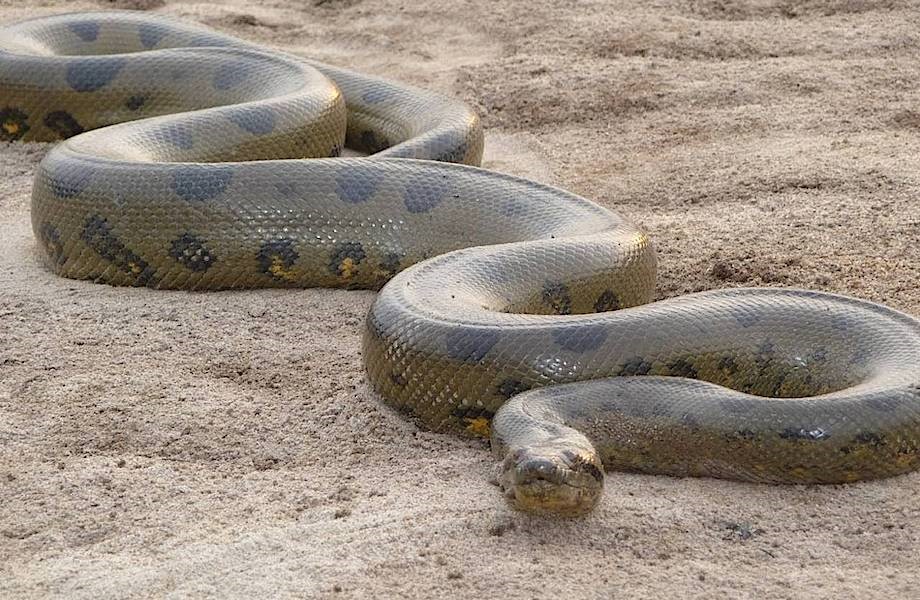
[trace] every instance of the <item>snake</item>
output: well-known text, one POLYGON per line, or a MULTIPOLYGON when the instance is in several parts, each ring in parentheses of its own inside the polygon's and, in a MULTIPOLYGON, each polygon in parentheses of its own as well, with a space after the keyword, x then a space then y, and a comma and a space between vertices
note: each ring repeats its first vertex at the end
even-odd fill
POLYGON ((725 288, 654 301, 657 257, 649 234, 611 210, 562 189, 480 168, 484 135, 479 115, 462 101, 263 47, 199 25, 152 13, 108 11, 51 15, 0 27, 0 140, 56 142, 36 169, 30 214, 41 262, 59 276, 111 284, 185 290, 330 287, 380 290, 367 315, 361 350, 368 383, 384 402, 428 430, 491 438, 496 467, 494 481, 513 508, 545 515, 584 516, 600 501, 607 470, 773 483, 843 483, 900 475, 920 467, 920 321, 878 303, 825 292, 783 288, 725 288))

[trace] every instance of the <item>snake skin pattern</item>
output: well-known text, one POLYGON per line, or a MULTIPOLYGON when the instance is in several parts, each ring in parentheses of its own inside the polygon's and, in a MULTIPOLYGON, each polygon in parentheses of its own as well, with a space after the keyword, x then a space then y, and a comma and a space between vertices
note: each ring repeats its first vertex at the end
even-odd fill
POLYGON ((0 140, 64 140, 47 154, 36 174, 32 202, 32 225, 47 265, 61 276, 115 284, 194 290, 236 288, 325 286, 382 289, 368 316, 363 350, 369 382, 384 400, 432 430, 490 435, 500 463, 498 481, 513 507, 568 516, 591 510, 603 489, 603 468, 784 483, 852 481, 907 473, 920 465, 920 322, 878 304, 826 293, 781 289, 727 289, 651 303, 657 262, 649 238, 635 226, 589 200, 537 183, 476 168, 484 145, 478 117, 466 106, 438 95, 265 49, 202 27, 144 13, 104 12, 45 17, 0 28, 0 140), (371 158, 334 158, 346 147, 375 155, 371 158))

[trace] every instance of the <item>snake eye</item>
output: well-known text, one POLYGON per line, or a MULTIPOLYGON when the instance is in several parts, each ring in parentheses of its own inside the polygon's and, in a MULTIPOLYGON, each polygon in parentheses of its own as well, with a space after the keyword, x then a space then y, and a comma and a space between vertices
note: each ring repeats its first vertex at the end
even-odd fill
POLYGON ((602 483, 604 479, 604 475, 603 471, 598 464, 595 464, 595 460, 592 460, 592 456, 587 456, 582 452, 574 450, 566 450, 561 453, 567 467, 576 472, 585 474, 602 483))
POLYGON ((599 482, 602 483, 604 479, 604 473, 597 465, 590 461, 586 460, 582 457, 578 456, 573 468, 578 471, 586 474, 593 478, 599 482))

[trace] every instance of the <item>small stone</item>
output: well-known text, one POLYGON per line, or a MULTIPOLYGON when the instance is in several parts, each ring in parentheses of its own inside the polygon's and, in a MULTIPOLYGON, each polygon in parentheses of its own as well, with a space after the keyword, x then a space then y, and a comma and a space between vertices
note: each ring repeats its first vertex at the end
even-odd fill
POLYGON ((726 261, 719 260, 710 265, 709 274, 715 278, 723 281, 731 279, 735 276, 736 272, 734 268, 726 261))
POLYGON ((513 530, 515 526, 513 521, 506 522, 501 522, 492 524, 489 528, 488 533, 492 536, 499 537, 503 535, 508 531, 513 530))
POLYGON ((253 464, 257 471, 265 471, 270 470, 276 467, 281 460, 277 457, 269 455, 253 458, 253 464))
POLYGON ((237 14, 232 19, 232 23, 236 25, 240 25, 255 26, 259 25, 259 21, 254 15, 250 14, 237 14))

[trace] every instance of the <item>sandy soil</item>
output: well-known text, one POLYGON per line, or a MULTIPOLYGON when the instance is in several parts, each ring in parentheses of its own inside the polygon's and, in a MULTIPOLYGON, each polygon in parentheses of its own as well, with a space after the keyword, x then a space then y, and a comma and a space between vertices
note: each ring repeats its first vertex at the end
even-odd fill
MULTIPOLYGON (((47 145, 0 145, 0 597, 88 597, 283 596, 324 597, 563 597, 903 598, 920 595, 920 475, 850 486, 780 488, 719 481, 611 474, 603 502, 591 517, 577 521, 547 521, 512 513, 488 481, 493 462, 483 443, 423 432, 377 401, 363 380, 358 339, 373 293, 320 290, 193 294, 114 288, 56 278, 40 267, 28 219, 30 178, 47 145)), ((484 1, 239 0, 186 2, 155 0, 0 0, 0 20, 86 8, 139 6, 197 20, 244 37, 337 64, 402 80, 461 97, 479 109, 488 131, 485 166, 561 185, 622 212, 646 227, 660 248, 660 297, 738 284, 798 286, 849 293, 920 315, 920 7, 907 0, 484 1)))

